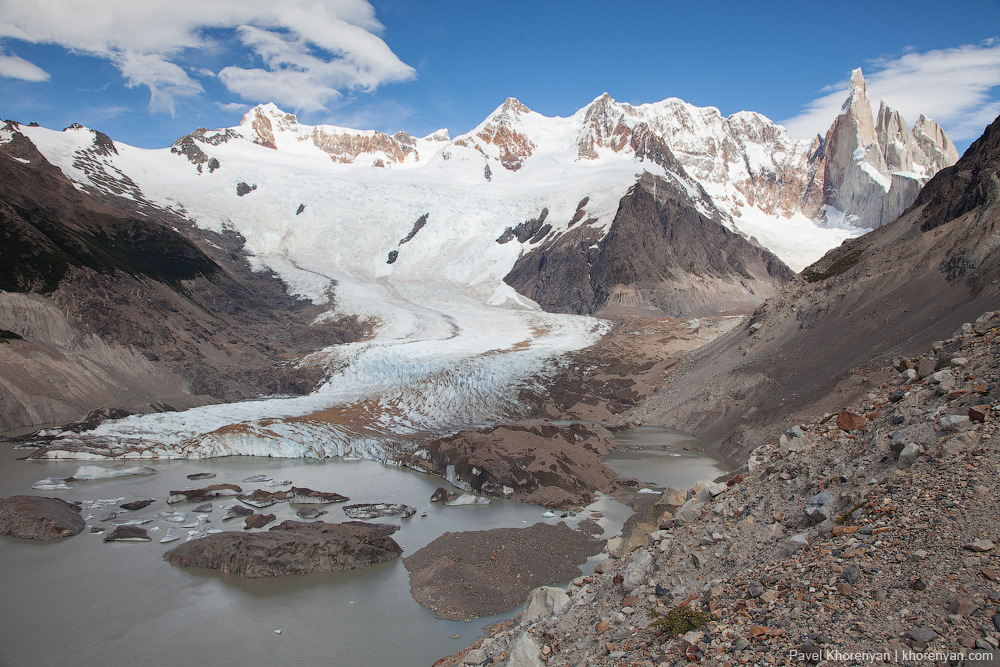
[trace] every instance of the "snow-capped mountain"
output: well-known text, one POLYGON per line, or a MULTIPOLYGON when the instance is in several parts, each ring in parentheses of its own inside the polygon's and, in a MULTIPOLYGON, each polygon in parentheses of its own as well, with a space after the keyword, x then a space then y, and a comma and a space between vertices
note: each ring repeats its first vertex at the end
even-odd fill
MULTIPOLYGON (((603 326, 592 320, 543 312, 539 307, 585 314, 609 305, 650 309, 678 315, 757 305, 791 276, 778 257, 798 270, 864 228, 830 223, 848 219, 865 226, 871 200, 864 177, 883 165, 857 161, 858 149, 885 156, 868 134, 846 136, 863 101, 854 88, 850 104, 823 141, 795 142, 782 127, 746 111, 724 118, 715 108, 697 108, 675 99, 633 107, 603 95, 570 118, 548 118, 509 98, 472 131, 450 141, 444 130, 423 138, 327 126, 307 126, 273 105, 256 106, 237 127, 196 131, 161 150, 138 149, 77 125, 60 132, 11 124, 0 137, 0 143, 24 136, 81 190, 142 212, 170 211, 213 233, 238 232, 254 266, 273 270, 293 292, 328 308, 324 317, 355 315, 375 325, 372 340, 329 348, 306 361, 330 369, 329 381, 307 398, 210 407, 171 416, 126 420, 95 431, 94 436, 128 443, 135 455, 216 455, 229 452, 287 455, 382 455, 388 434, 430 432, 518 413, 517 386, 549 368, 555 357, 593 342, 603 326), (863 215, 832 207, 830 197, 866 202, 863 215), (631 256, 637 240, 655 232, 656 240, 638 262, 631 256), (554 268, 557 257, 572 261, 554 268)), ((900 121, 886 115, 884 137, 899 136, 892 165, 922 165, 921 179, 948 159, 944 135, 924 118, 908 143, 900 121)))

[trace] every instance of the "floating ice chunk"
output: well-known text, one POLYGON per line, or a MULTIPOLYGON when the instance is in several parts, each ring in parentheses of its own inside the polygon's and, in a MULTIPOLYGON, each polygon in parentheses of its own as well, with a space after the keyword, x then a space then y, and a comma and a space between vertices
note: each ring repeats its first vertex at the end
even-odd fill
POLYGON ((409 505, 394 503, 369 503, 367 504, 359 504, 342 507, 346 515, 353 519, 359 519, 364 520, 399 515, 405 518, 412 516, 417 510, 409 505))
POLYGON ((120 525, 110 534, 104 537, 104 542, 126 541, 131 542, 150 542, 151 540, 147 533, 146 529, 133 525, 120 525))
POLYGON ((117 518, 118 514, 116 511, 104 512, 99 518, 99 521, 104 522, 110 521, 117 518))
POLYGON ((169 527, 165 535, 160 541, 160 543, 167 543, 175 541, 179 539, 181 535, 179 529, 175 527, 169 527))
POLYGON ((67 484, 64 479, 52 477, 49 477, 38 481, 32 485, 32 489, 45 490, 63 490, 72 489, 73 487, 67 484))
POLYGON ((544 517, 551 518, 556 516, 556 514, 550 510, 548 510, 544 512, 542 516, 544 517))
POLYGON ((209 502, 198 506, 198 507, 194 508, 194 512, 211 512, 213 508, 213 504, 209 502))
POLYGON ((111 524, 117 526, 139 526, 150 522, 154 519, 146 517, 132 517, 134 518, 122 519, 115 519, 111 520, 111 524))
POLYGON ((647 488, 643 488, 638 491, 638 493, 647 494, 656 494, 656 495, 660 494, 660 491, 658 491, 651 489, 647 488))
POLYGON ((266 475, 261 474, 257 475, 251 476, 242 480, 243 483, 255 483, 271 481, 273 479, 266 475))
POLYGON ((189 514, 188 512, 178 511, 161 511, 158 515, 166 521, 174 523, 182 523, 188 520, 189 514))
POLYGON ((457 495, 455 498, 445 501, 445 505, 450 506, 461 506, 485 504, 490 504, 490 499, 489 498, 466 493, 462 493, 457 495))
POLYGON ((159 473, 156 469, 149 467, 109 468, 93 465, 80 466, 73 474, 72 478, 79 481, 86 480, 91 480, 106 479, 125 476, 142 475, 151 475, 159 473))
POLYGON ((195 480, 215 478, 217 473, 209 472, 200 472, 187 475, 188 480, 195 480))
POLYGON ((294 482, 287 480, 270 480, 263 485, 266 487, 276 487, 281 486, 290 485, 294 482))

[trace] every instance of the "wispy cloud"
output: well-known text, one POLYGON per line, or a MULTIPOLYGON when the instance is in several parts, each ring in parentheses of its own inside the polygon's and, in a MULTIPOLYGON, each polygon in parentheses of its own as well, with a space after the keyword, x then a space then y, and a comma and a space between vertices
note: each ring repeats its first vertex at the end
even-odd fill
POLYGON ((15 55, 11 56, 0 54, 0 77, 4 77, 36 82, 45 81, 49 80, 50 76, 46 71, 34 64, 26 60, 15 55))
MULTIPOLYGON (((216 52, 219 46, 212 38, 219 31, 237 36, 237 42, 263 65, 248 68, 231 65, 214 73, 230 91, 251 102, 269 101, 303 110, 320 110, 347 91, 371 91, 384 83, 412 79, 415 70, 401 61, 377 34, 382 29, 368 0, 286 0, 280 4, 269 0, 172 0, 169 4, 156 0, 47 0, 44 9, 31 2, 0 2, 0 39, 59 45, 73 51, 106 59, 119 69, 128 87, 145 86, 150 89, 150 109, 173 113, 175 100, 202 95, 203 86, 189 75, 186 65, 197 61, 199 52, 216 52)), ((47 72, 18 56, 0 56, 0 76, 39 81, 49 78, 47 72)), ((205 69, 197 65, 193 71, 205 76, 205 69)))
POLYGON ((224 111, 230 113, 243 113, 250 109, 250 105, 233 102, 234 103, 227 103, 215 102, 215 105, 224 111))
MULTIPOLYGON (((1000 83, 1000 41, 993 39, 978 45, 970 45, 921 53, 911 52, 898 57, 872 61, 864 73, 869 97, 877 105, 883 99, 912 123, 921 113, 935 120, 944 127, 952 139, 960 141, 977 138, 986 126, 1000 113, 1000 96, 996 90, 1000 83)), ((848 90, 847 78, 843 82, 824 88, 824 94, 805 105, 802 113, 781 122, 793 137, 806 138, 826 131, 840 110, 848 90)))

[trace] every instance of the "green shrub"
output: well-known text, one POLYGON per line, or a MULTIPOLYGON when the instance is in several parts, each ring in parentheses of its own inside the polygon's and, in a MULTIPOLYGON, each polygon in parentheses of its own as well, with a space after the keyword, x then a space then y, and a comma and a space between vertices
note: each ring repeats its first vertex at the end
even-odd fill
POLYGON ((679 636, 705 625, 710 620, 707 614, 695 610, 685 605, 681 605, 671 609, 665 614, 659 614, 655 612, 651 614, 654 619, 653 625, 665 631, 679 636))

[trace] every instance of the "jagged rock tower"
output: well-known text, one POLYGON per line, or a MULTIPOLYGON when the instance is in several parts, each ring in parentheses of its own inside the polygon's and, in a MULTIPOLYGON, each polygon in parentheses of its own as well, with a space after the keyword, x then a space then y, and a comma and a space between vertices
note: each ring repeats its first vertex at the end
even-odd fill
POLYGON ((895 219, 914 201, 922 186, 941 168, 953 165, 959 157, 956 149, 937 123, 921 115, 911 133, 901 115, 882 100, 876 121, 873 117, 864 79, 860 68, 852 72, 849 95, 836 119, 828 131, 823 145, 824 161, 823 203, 843 212, 849 221, 868 227, 878 227, 895 219))

